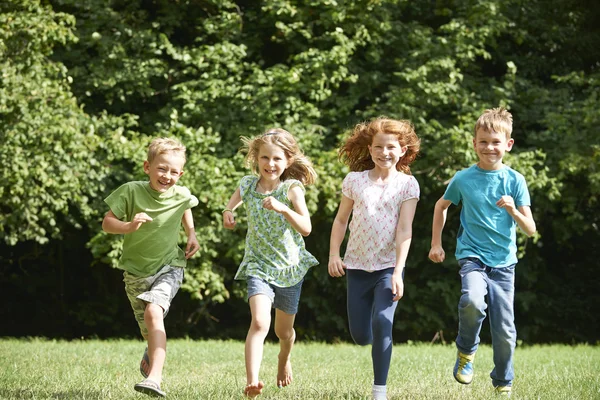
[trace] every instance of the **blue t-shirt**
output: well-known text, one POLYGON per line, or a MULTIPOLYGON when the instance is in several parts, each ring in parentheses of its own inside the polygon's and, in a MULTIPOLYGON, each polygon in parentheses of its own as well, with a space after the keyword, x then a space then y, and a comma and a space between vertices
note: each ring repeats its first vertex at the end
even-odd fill
POLYGON ((517 263, 516 228, 516 222, 504 208, 497 207, 496 202, 504 195, 512 196, 516 207, 525 206, 530 206, 530 197, 525 179, 520 173, 506 166, 498 170, 485 170, 475 165, 456 173, 450 182, 443 197, 457 206, 462 200, 462 209, 460 215, 460 224, 455 255, 457 259, 472 257, 480 259, 486 265, 492 267, 504 267, 517 263))

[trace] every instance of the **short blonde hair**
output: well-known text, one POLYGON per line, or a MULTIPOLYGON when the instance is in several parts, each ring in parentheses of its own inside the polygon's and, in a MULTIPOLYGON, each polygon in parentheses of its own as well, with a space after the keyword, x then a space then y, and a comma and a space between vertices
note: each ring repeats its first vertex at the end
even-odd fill
POLYGON ((158 155, 170 152, 180 153, 180 154, 186 162, 186 147, 179 141, 175 139, 162 137, 164 138, 157 138, 153 139, 148 148, 147 161, 151 163, 154 159, 158 155))
POLYGON ((506 139, 510 139, 511 137, 513 126, 513 121, 511 113, 503 107, 497 107, 499 108, 488 109, 479 117, 475 125, 474 135, 476 136, 478 131, 482 129, 488 132, 497 132, 506 134, 506 139))

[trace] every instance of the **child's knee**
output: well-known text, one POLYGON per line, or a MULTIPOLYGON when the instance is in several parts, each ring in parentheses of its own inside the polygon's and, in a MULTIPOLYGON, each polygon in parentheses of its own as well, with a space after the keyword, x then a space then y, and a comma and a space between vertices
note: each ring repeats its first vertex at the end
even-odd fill
POLYGON ((373 332, 374 336, 391 335, 392 330, 393 326, 393 320, 389 316, 382 312, 376 313, 373 317, 373 332))
POLYGON ((146 306, 144 313, 144 318, 146 321, 151 320, 162 320, 163 318, 164 311, 162 307, 156 304, 152 303, 148 303, 146 306))
POLYGON ((253 318, 251 322, 250 329, 250 330, 259 333, 263 333, 265 336, 268 332, 270 327, 270 319, 266 318, 253 318))
POLYGON ((280 341, 289 341, 294 339, 295 337, 295 330, 292 328, 276 328, 275 331, 276 335, 280 341))
POLYGON ((485 315, 485 311, 487 306, 483 297, 479 296, 473 296, 466 294, 461 297, 459 304, 459 309, 462 314, 475 317, 485 315))

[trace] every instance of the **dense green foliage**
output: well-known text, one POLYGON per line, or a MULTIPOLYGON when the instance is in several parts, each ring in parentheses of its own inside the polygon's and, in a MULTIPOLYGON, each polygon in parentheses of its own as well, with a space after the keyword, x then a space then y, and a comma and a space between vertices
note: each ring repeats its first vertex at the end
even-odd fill
MULTIPOLYGON (((296 134, 319 172, 319 181, 306 192, 314 230, 305 242, 323 264, 311 270, 304 286, 297 328, 302 337, 323 340, 350 340, 346 330, 344 281, 329 278, 326 271, 329 234, 346 169, 336 158, 336 147, 353 124, 378 115, 412 120, 422 141, 422 153, 412 167, 422 192, 414 227, 414 238, 407 265, 405 298, 400 302, 395 329, 396 340, 428 340, 441 329, 451 338, 456 330, 456 304, 460 294, 456 263, 451 257, 441 266, 428 261, 432 207, 454 172, 476 161, 470 143, 475 119, 485 109, 503 104, 513 112, 515 147, 505 162, 524 174, 529 184, 538 233, 533 239, 519 237, 522 259, 517 268, 517 324, 521 338, 530 342, 593 342, 598 340, 600 296, 598 288, 600 164, 598 92, 600 85, 600 5, 589 1, 453 0, 254 1, 90 0, 10 0, 0 5, 0 161, 0 282, 3 287, 0 314, 4 321, 0 335, 105 336, 137 335, 115 266, 122 238, 101 232, 100 223, 106 209, 102 199, 124 181, 145 178, 141 167, 149 140, 156 136, 176 136, 188 146, 186 173, 181 180, 201 201, 193 211, 201 249, 189 263, 186 280, 168 319, 170 336, 244 337, 249 312, 243 298, 243 285, 231 280, 244 251, 244 211, 238 213, 239 228, 234 233, 221 228, 220 212, 241 176, 248 173, 239 154, 240 136, 256 134, 271 126, 281 126, 296 134)), ((446 254, 453 254, 459 208, 451 208, 444 235, 446 254)))

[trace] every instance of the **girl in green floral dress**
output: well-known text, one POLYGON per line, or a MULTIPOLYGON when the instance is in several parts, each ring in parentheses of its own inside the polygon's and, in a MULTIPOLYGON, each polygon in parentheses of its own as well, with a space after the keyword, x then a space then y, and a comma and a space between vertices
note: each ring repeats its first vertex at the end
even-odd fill
POLYGON ((274 330, 280 342, 278 361, 277 387, 288 386, 292 380, 290 356, 295 339, 294 321, 298 306, 302 283, 307 270, 319 262, 305 248, 303 237, 310 234, 312 226, 304 195, 304 186, 314 183, 316 175, 311 163, 302 152, 293 136, 285 130, 276 128, 254 138, 243 138, 246 165, 256 174, 243 177, 223 212, 223 223, 225 228, 233 230, 236 224, 233 211, 243 203, 246 207, 248 223, 245 255, 234 279, 247 280, 248 297, 252 318, 245 345, 245 356, 247 383, 243 394, 253 398, 261 393, 264 386, 258 375, 263 354, 264 341, 269 331, 271 320, 271 308, 276 308, 274 330))

